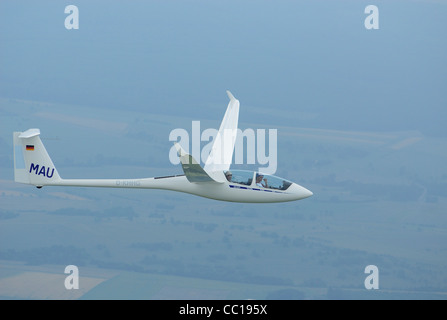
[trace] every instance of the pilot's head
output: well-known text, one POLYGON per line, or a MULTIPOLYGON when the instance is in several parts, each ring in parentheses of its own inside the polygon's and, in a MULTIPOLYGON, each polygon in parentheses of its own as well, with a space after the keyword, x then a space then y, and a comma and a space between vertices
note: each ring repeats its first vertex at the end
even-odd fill
POLYGON ((256 177, 256 181, 259 182, 263 179, 264 176, 261 174, 257 174, 256 177))
POLYGON ((232 173, 229 171, 228 170, 225 174, 226 177, 228 181, 231 181, 232 177, 232 173))

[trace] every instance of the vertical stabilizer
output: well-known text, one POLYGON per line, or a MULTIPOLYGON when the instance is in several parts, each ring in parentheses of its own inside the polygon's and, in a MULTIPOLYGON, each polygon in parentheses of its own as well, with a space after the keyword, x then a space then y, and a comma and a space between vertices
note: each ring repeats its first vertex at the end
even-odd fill
POLYGON ((24 132, 13 132, 14 154, 14 177, 16 182, 41 186, 62 180, 59 175, 40 138, 40 129, 30 129, 24 132))

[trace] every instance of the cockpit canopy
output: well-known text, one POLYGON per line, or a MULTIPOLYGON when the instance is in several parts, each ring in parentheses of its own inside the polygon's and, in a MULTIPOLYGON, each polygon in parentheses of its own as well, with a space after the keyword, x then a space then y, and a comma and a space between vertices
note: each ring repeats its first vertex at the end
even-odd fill
POLYGON ((292 183, 292 182, 276 176, 272 175, 262 174, 262 173, 244 170, 232 170, 230 171, 224 171, 225 176, 226 176, 228 181, 238 184, 255 187, 271 189, 282 190, 287 190, 292 183))

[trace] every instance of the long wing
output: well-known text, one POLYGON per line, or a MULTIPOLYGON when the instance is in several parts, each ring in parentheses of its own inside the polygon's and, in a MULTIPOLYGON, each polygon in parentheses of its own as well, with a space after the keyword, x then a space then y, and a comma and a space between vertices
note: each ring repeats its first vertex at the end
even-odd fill
POLYGON ((204 170, 209 173, 219 171, 229 170, 232 161, 238 126, 239 108, 240 104, 238 100, 232 95, 230 91, 226 91, 230 101, 213 144, 211 151, 205 163, 204 170))

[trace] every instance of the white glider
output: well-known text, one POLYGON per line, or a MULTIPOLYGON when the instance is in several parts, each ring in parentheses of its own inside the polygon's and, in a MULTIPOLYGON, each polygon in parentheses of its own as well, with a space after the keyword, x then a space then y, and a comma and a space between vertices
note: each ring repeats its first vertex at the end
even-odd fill
POLYGON ((39 188, 43 186, 66 186, 128 188, 161 189, 183 192, 222 201, 255 203, 283 202, 303 199, 312 196, 312 192, 293 182, 274 176, 252 171, 240 170, 229 170, 231 164, 237 132, 239 109, 239 101, 227 90, 230 101, 208 158, 203 168, 192 156, 184 151, 178 143, 175 144, 182 166, 184 174, 149 178, 133 179, 62 179, 47 152, 40 138, 40 129, 34 129, 13 133, 14 153, 14 177, 16 182, 33 185, 39 188))

